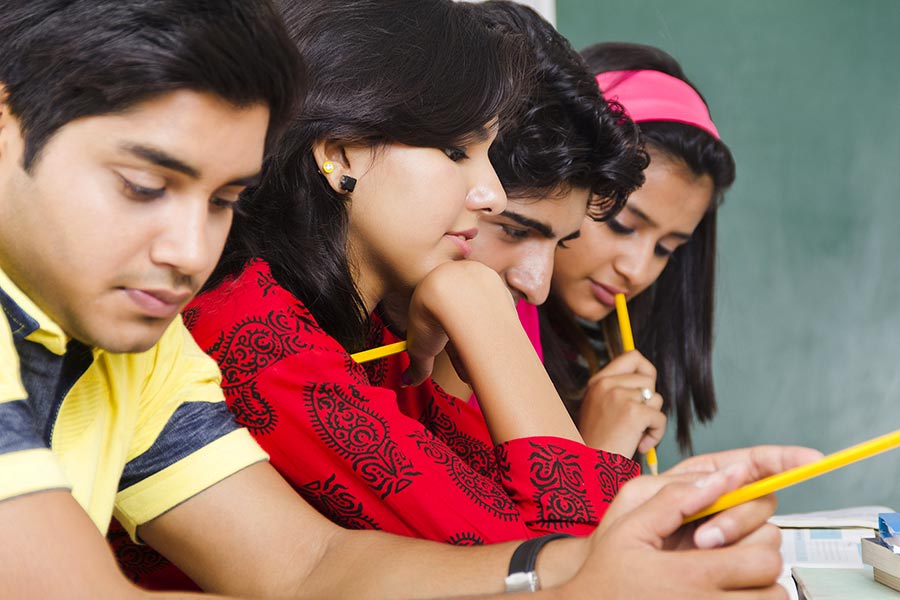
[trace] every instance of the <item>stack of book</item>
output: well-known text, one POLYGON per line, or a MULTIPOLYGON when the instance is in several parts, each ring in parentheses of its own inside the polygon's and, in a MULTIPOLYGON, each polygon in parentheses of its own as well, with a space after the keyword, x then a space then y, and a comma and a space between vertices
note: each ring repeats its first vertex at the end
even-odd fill
POLYGON ((900 513, 881 513, 879 517, 879 529, 874 538, 865 538, 861 540, 861 553, 863 562, 872 566, 875 581, 900 592, 900 513))

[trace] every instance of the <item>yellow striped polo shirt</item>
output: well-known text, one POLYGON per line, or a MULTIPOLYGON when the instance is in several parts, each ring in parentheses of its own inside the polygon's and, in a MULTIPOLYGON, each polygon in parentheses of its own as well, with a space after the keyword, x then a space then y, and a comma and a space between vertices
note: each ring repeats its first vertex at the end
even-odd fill
POLYGON ((51 489, 68 489, 103 534, 113 513, 134 538, 137 527, 245 467, 267 458, 245 429, 236 426, 224 402, 217 365, 196 344, 178 317, 154 347, 143 353, 109 353, 71 339, 0 270, 0 352, 0 500, 51 489))

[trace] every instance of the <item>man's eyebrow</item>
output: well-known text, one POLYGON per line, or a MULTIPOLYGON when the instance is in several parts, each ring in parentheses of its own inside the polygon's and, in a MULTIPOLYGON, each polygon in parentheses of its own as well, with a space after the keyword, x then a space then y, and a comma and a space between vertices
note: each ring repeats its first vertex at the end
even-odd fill
MULTIPOLYGON (((175 157, 163 150, 141 144, 125 144, 120 148, 124 151, 153 164, 169 170, 181 173, 193 179, 198 179, 202 176, 200 170, 175 157)), ((254 174, 236 179, 227 183, 224 187, 236 186, 245 187, 252 187, 258 184, 262 173, 258 171, 254 174)))
POLYGON ((514 221, 523 226, 528 227, 536 231, 545 238, 554 239, 556 235, 552 228, 548 225, 512 211, 507 210, 500 214, 514 221))
MULTIPOLYGON (((629 211, 652 227, 658 227, 657 223, 652 220, 648 215, 638 208, 629 204, 625 206, 629 211)), ((668 235, 689 241, 692 237, 690 233, 679 232, 675 231, 668 234, 668 235)))
POLYGON ((122 150, 146 161, 161 167, 184 174, 193 179, 199 179, 201 174, 198 169, 187 164, 181 160, 160 149, 140 144, 125 144, 121 146, 122 150))
POLYGON ((562 243, 576 239, 580 237, 581 235, 581 229, 579 229, 564 238, 563 238, 559 241, 562 243))

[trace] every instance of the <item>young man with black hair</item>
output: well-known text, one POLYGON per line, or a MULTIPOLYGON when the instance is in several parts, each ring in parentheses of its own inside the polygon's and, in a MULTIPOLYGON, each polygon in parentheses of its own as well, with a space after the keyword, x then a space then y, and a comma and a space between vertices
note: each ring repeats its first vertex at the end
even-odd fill
MULTIPOLYGON (((0 9, 0 343, 0 597, 138 597, 144 595, 120 575, 102 535, 113 511, 131 534, 156 547, 206 589, 238 595, 316 597, 427 597, 499 592, 515 544, 459 549, 371 532, 343 531, 306 506, 272 469, 249 436, 234 425, 222 402, 217 369, 187 335, 178 313, 207 278, 222 251, 237 196, 257 179, 267 141, 291 112, 292 98, 301 85, 299 62, 272 6, 263 0, 3 0, 0 9)), ((614 594, 644 595, 619 568, 622 560, 661 573, 679 571, 698 578, 682 592, 689 598, 701 588, 768 587, 777 572, 777 544, 763 524, 775 504, 768 498, 725 512, 694 532, 679 528, 682 516, 707 505, 728 488, 810 457, 799 449, 771 448, 702 458, 682 467, 682 474, 635 482, 609 510, 608 524, 590 539, 554 541, 541 555, 537 568, 551 597, 589 597, 600 585, 614 594), (664 544, 711 548, 735 542, 729 548, 688 553, 661 551, 664 544)))

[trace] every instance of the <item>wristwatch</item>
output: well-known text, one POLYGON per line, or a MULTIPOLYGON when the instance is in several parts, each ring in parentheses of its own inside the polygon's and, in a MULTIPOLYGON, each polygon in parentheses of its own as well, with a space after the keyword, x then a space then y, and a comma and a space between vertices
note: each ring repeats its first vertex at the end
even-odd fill
POLYGON ((540 590, 540 582, 535 567, 538 555, 543 546, 552 541, 572 536, 568 534, 557 533, 527 540, 518 546, 511 557, 508 575, 505 579, 505 588, 507 593, 522 592, 534 592, 540 590))

